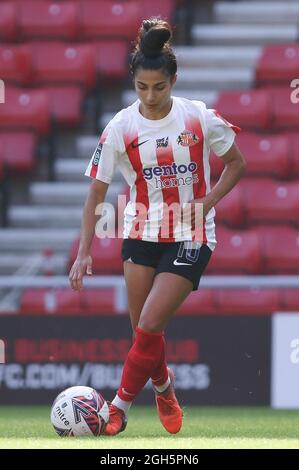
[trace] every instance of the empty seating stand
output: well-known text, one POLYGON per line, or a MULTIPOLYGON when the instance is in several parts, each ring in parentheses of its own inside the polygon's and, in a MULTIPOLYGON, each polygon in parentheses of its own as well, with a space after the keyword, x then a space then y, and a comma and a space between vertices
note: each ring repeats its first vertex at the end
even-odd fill
POLYGON ((27 45, 22 45, 0 44, 0 73, 1 79, 8 83, 16 84, 22 86, 31 85, 33 78, 33 72, 32 55, 31 48, 27 45))
POLYGON ((79 20, 76 2, 66 1, 46 1, 26 0, 26 2, 20 2, 19 7, 19 25, 20 33, 23 39, 40 39, 45 38, 49 39, 58 38, 66 40, 73 40, 77 39, 79 31, 79 20))
POLYGON ((299 213, 298 182, 292 182, 278 181, 264 178, 257 179, 245 178, 239 186, 243 189, 244 210, 248 223, 268 223, 284 225, 292 224, 299 225, 299 221, 298 217, 299 213))
POLYGON ((23 129, 32 130, 40 134, 45 134, 49 133, 50 127, 50 116, 48 94, 43 90, 22 89, 11 87, 6 87, 5 95, 6 98, 5 103, 0 105, 0 129, 23 129))
POLYGON ((128 40, 134 39, 136 32, 139 29, 142 10, 142 2, 132 0, 119 2, 108 0, 101 0, 101 2, 94 0, 84 0, 79 3, 79 12, 81 23, 81 38, 125 38, 128 40))
POLYGON ((284 84, 289 86, 291 82, 294 78, 298 78, 299 62, 299 45, 294 43, 293 44, 283 45, 269 45, 264 47, 260 58, 256 67, 256 80, 259 85, 270 84, 284 84))
POLYGON ((268 130, 271 124, 271 100, 269 94, 264 90, 249 90, 244 92, 232 91, 226 91, 221 93, 215 103, 214 106, 226 119, 234 124, 244 128, 260 130, 268 130))
POLYGON ((31 132, 0 132, 0 164, 6 164, 11 171, 12 174, 17 173, 30 172, 33 170, 35 163, 35 155, 37 143, 37 139, 35 134, 31 132))
POLYGON ((21 296, 20 309, 20 313, 26 315, 54 314, 67 315, 78 315, 82 313, 81 304, 81 294, 70 289, 26 289, 21 296))
POLYGON ((13 2, 9 1, 0 2, 0 40, 10 41, 14 41, 16 39, 18 31, 17 16, 17 4, 13 2))
POLYGON ((218 226, 216 229, 216 237, 221 244, 221 249, 215 249, 207 268, 207 272, 211 273, 228 274, 237 274, 242 273, 247 274, 260 273, 263 266, 263 262, 259 235, 254 229, 244 230, 231 230, 222 226, 218 226))

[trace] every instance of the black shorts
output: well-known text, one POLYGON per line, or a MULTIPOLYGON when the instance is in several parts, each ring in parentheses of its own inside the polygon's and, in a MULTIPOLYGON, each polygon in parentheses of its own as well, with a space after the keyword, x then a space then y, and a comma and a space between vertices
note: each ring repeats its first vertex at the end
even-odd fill
POLYGON ((200 279, 211 257, 212 251, 206 244, 200 245, 195 242, 163 242, 159 243, 133 239, 124 239, 122 247, 122 257, 123 261, 130 261, 134 263, 155 268, 157 273, 168 272, 176 274, 188 279, 193 283, 193 290, 197 290, 199 285, 200 279))

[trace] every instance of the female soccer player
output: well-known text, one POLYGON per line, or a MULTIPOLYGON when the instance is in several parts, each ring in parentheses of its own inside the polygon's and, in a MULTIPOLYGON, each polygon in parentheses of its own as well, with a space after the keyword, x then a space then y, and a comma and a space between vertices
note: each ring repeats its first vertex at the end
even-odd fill
POLYGON ((89 254, 97 220, 95 213, 96 206, 104 201, 107 189, 116 168, 120 169, 130 187, 130 200, 124 212, 124 237, 122 254, 130 315, 134 336, 134 342, 126 358, 118 391, 110 406, 110 418, 105 431, 106 435, 114 435, 125 430, 129 409, 134 399, 151 377, 155 392, 158 414, 164 428, 171 433, 177 433, 181 427, 183 414, 174 392, 174 373, 166 365, 164 330, 169 320, 190 292, 198 288, 200 278, 208 263, 216 244, 214 217, 214 205, 236 185, 244 171, 245 165, 243 157, 234 142, 235 136, 240 129, 223 119, 213 110, 207 109, 204 103, 171 96, 172 88, 176 81, 177 63, 170 44, 171 30, 167 23, 157 18, 143 21, 131 60, 131 70, 138 99, 135 103, 119 112, 109 123, 102 135, 86 172, 92 179, 84 210, 79 251, 69 276, 73 290, 81 290, 83 275, 92 273, 92 260, 89 254), (219 180, 211 191, 210 185, 209 152, 211 148, 226 164, 219 180))

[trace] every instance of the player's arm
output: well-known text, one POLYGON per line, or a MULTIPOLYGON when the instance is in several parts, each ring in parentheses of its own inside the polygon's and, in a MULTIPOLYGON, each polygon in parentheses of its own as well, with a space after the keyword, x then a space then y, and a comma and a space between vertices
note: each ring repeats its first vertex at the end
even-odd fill
POLYGON ((237 145, 234 143, 230 148, 221 158, 225 165, 225 167, 218 181, 209 194, 206 195, 201 202, 203 202, 204 206, 204 216, 208 213, 210 209, 216 205, 228 192, 230 192, 244 174, 246 169, 246 162, 237 145))
POLYGON ((97 205, 104 202, 107 190, 109 186, 108 184, 96 179, 93 179, 90 186, 83 209, 83 217, 81 227, 80 242, 77 257, 69 273, 69 277, 71 288, 79 292, 83 287, 82 281, 85 274, 92 275, 92 260, 90 254, 90 250, 95 231, 96 222, 98 221, 99 216, 95 214, 97 205))

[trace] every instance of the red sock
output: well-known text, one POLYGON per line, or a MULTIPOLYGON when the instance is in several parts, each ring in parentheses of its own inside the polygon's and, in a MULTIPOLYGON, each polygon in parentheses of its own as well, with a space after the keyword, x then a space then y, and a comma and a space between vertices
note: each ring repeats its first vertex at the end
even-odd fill
POLYGON ((165 338, 164 337, 164 333, 162 338, 163 342, 163 347, 161 353, 160 359, 155 369, 151 375, 152 381, 154 385, 159 386, 164 385, 166 382, 168 378, 168 372, 165 354, 166 346, 165 338))
POLYGON ((117 393, 120 398, 125 401, 132 401, 141 390, 155 371, 158 363, 160 364, 161 359, 165 347, 164 344, 165 343, 163 333, 153 333, 147 332, 137 327, 136 332, 135 341, 129 352, 124 365, 122 374, 121 383, 117 393))

